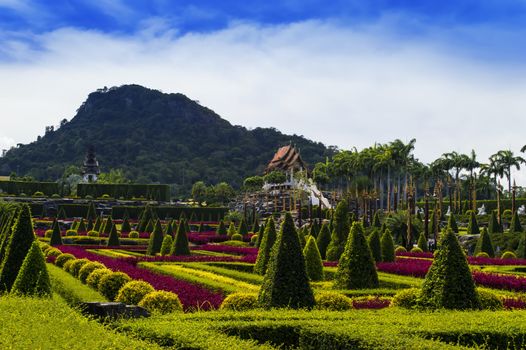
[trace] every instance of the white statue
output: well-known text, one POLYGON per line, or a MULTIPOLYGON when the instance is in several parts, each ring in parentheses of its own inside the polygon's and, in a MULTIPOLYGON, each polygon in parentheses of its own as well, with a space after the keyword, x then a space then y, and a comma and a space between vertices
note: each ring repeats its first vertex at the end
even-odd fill
POLYGON ((524 204, 520 206, 517 212, 519 216, 520 215, 525 215, 526 213, 526 209, 524 204))
POLYGON ((450 216, 451 214, 451 210, 449 205, 448 208, 448 209, 445 215, 446 216, 450 216))
POLYGON ((476 215, 483 216, 481 215, 486 215, 485 205, 484 204, 479 208, 478 209, 478 214, 476 215))

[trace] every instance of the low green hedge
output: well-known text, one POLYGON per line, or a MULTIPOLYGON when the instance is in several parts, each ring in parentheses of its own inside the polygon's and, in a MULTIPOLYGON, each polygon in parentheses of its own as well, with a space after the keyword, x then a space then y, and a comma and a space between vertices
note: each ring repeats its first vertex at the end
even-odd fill
POLYGON ((104 302, 108 300, 102 296, 102 295, 88 286, 83 284, 77 279, 58 267, 51 264, 47 264, 47 267, 53 292, 61 296, 69 304, 75 306, 83 302, 104 302))

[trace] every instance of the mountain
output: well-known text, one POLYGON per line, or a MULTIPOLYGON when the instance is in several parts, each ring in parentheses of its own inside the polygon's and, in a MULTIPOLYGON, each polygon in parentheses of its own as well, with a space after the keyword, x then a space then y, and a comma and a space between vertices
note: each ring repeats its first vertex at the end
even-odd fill
POLYGON ((286 135, 272 128, 258 128, 251 130, 231 124, 209 109, 179 93, 168 94, 136 85, 126 85, 107 89, 100 89, 90 94, 70 122, 64 120, 58 129, 48 131, 34 142, 11 149, 0 160, 0 174, 8 174, 18 169, 19 175, 29 175, 40 180, 56 180, 61 177, 66 167, 70 165, 81 166, 89 146, 94 146, 102 171, 106 172, 113 168, 123 169, 126 176, 137 182, 156 182, 174 184, 178 190, 188 189, 195 181, 201 180, 213 184, 224 180, 238 187, 245 177, 261 173, 279 146, 292 142, 299 148, 305 161, 312 166, 334 153, 334 149, 297 135, 286 135))

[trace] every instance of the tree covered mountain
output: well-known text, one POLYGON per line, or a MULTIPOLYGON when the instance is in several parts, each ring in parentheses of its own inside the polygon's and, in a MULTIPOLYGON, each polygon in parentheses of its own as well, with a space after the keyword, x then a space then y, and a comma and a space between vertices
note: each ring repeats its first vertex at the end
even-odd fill
POLYGON ((119 168, 123 170, 127 177, 137 182, 156 182, 174 184, 177 190, 186 190, 196 181, 201 180, 212 184, 224 181, 239 186, 245 177, 262 172, 278 147, 291 142, 298 146, 305 161, 312 166, 334 153, 334 149, 325 147, 322 143, 314 142, 297 135, 286 135, 272 128, 258 128, 251 130, 231 124, 209 109, 181 94, 168 94, 136 85, 127 85, 116 88, 100 89, 90 94, 70 122, 64 120, 57 130, 47 130, 45 135, 34 142, 11 149, 0 160, 0 171, 4 176, 18 169, 19 175, 29 175, 40 180, 56 180, 62 176, 66 167, 73 165, 81 166, 89 145, 94 145, 102 171, 119 168))

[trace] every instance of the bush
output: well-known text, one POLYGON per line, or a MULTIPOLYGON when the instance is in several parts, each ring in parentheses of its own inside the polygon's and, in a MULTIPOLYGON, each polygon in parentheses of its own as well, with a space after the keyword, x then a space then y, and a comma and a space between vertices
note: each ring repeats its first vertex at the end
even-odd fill
POLYGON ((98 232, 94 230, 90 230, 87 235, 90 237, 99 237, 99 232, 98 232))
POLYGON ((502 233, 503 231, 501 225, 499 225, 496 213, 496 211, 492 209, 488 225, 488 232, 493 234, 494 233, 502 233))
POLYGON ((480 252, 476 254, 476 257, 479 258, 490 258, 489 254, 485 252, 480 252))
POLYGON ((33 242, 31 247, 22 264, 12 288, 12 293, 28 296, 50 297, 52 293, 51 290, 51 285, 46 266, 45 259, 37 242, 33 242))
POLYGON ((502 300, 494 293, 489 291, 478 289, 477 288, 478 295, 480 300, 481 308, 485 310, 491 310, 493 311, 502 310, 504 307, 502 300))
POLYGON ((374 229, 372 233, 369 236, 367 241, 373 257, 376 263, 382 261, 382 257, 380 236, 378 230, 379 229, 374 229))
POLYGON ((162 244, 163 244, 163 235, 164 235, 160 221, 161 220, 156 220, 154 228, 150 236, 148 246, 147 253, 145 254, 153 256, 160 252, 162 244))
POLYGON ((119 291, 117 297, 115 301, 124 303, 130 305, 138 305, 141 300, 148 294, 156 290, 148 283, 143 281, 130 281, 123 286, 119 291))
POLYGON ((471 212, 470 215, 469 222, 468 220, 468 225, 467 234, 479 234, 480 232, 476 217, 474 212, 471 212))
POLYGON ((33 197, 43 197, 44 195, 44 193, 40 191, 36 191, 35 193, 34 191, 33 197))
POLYGON ((66 236, 75 236, 77 235, 77 231, 75 230, 69 229, 71 230, 67 230, 66 232, 66 236))
POLYGON ((220 307, 221 311, 222 310, 243 311, 258 308, 257 294, 245 293, 233 293, 226 297, 223 301, 220 307))
POLYGON ((349 234, 350 224, 347 201, 343 200, 338 203, 334 213, 331 237, 331 240, 327 248, 326 256, 327 260, 332 261, 338 261, 343 253, 346 245, 347 237, 349 234))
POLYGON ((260 246, 258 251, 258 255, 254 267, 254 272, 260 275, 264 275, 266 272, 271 251, 276 239, 275 223, 271 216, 267 221, 265 227, 263 236, 261 240, 260 246))
POLYGON ((230 239, 234 241, 243 241, 243 236, 241 234, 235 233, 237 234, 233 234, 230 239))
POLYGON ((50 245, 54 246, 61 245, 62 245, 62 240, 60 228, 57 220, 55 220, 52 227, 52 233, 50 237, 50 245))
POLYGON ((252 235, 250 241, 251 245, 256 246, 256 243, 258 239, 258 235, 256 234, 254 235, 252 235))
POLYGON ((486 229, 487 228, 483 228, 479 238, 478 237, 477 243, 475 249, 475 253, 486 252, 490 257, 494 257, 494 251, 491 239, 486 229))
POLYGON ((51 229, 47 230, 46 229, 44 236, 46 238, 51 238, 52 234, 53 234, 53 230, 51 229))
POLYGON ((69 274, 70 268, 71 266, 74 261, 76 261, 76 259, 74 258, 72 259, 70 259, 65 262, 62 267, 64 271, 68 272, 69 274))
POLYGON ((217 235, 225 235, 227 234, 227 230, 226 228, 223 220, 222 219, 219 223, 218 227, 216 231, 217 235))
POLYGON ((514 252, 509 251, 504 252, 501 256, 501 259, 516 259, 517 257, 514 252))
POLYGON ((247 235, 249 231, 244 218, 242 218, 240 222, 239 227, 237 231, 237 233, 243 236, 247 235))
POLYGON ((413 309, 417 308, 418 304, 418 300, 421 293, 421 289, 417 288, 411 288, 409 289, 405 289, 397 293, 392 299, 391 306, 395 307, 399 307, 407 309, 413 309))
POLYGON ((322 259, 326 259, 326 254, 327 248, 330 243, 331 239, 331 234, 329 228, 328 223, 323 223, 319 233, 318 232, 317 241, 317 245, 321 255, 322 259))
POLYGON ((70 260, 74 260, 76 258, 71 254, 67 253, 63 253, 59 255, 58 255, 56 259, 55 260, 55 265, 62 268, 66 262, 70 260))
POLYGON ((78 277, 79 275, 80 269, 86 264, 90 262, 88 259, 82 258, 84 259, 77 259, 73 261, 69 267, 68 272, 74 276, 74 277, 78 277))
POLYGON ((435 253, 435 257, 423 283, 422 292, 419 302, 423 307, 433 309, 457 309, 461 310, 470 309, 481 309, 480 301, 476 292, 472 275, 465 255, 453 231, 447 230, 440 241, 439 248, 435 253))
MULTIPOLYGON (((113 246, 120 246, 120 242, 119 237, 116 226, 116 224, 111 224, 111 227, 108 239, 107 241, 107 245, 108 247, 113 246)), ((111 220, 108 221, 111 222, 111 220)))
POLYGON ((127 274, 120 272, 112 272, 101 277, 98 286, 98 291, 105 297, 110 301, 114 301, 120 289, 127 283, 131 281, 131 279, 127 274))
POLYGON ((153 314, 165 314, 180 311, 182 311, 182 305, 177 295, 173 293, 165 291, 155 291, 148 294, 140 301, 139 306, 143 307, 153 314))
POLYGON ((232 235, 237 233, 237 230, 236 230, 234 222, 230 222, 229 227, 227 231, 227 234, 230 238, 232 235))
POLYGON ((259 292, 258 301, 264 308, 285 307, 296 308, 312 308, 315 302, 312 290, 310 286, 305 266, 305 262, 298 237, 291 214, 286 212, 280 232, 270 254, 270 258, 263 282, 259 292))
POLYGON ((313 236, 309 236, 307 242, 303 251, 305 258, 306 271, 308 276, 311 281, 320 281, 324 279, 323 263, 321 257, 320 253, 317 246, 316 241, 313 236))
POLYGON ((516 252, 517 257, 523 259, 525 259, 526 257, 526 233, 520 233, 520 237, 518 246, 516 252))
POLYGON ((130 238, 135 238, 133 239, 139 238, 139 232, 135 231, 131 231, 128 236, 130 238))
POLYGON ((352 289, 377 288, 379 284, 375 263, 368 245, 363 234, 364 230, 363 225, 359 222, 354 222, 351 229, 344 252, 340 259, 335 277, 334 287, 340 289, 352 289))
POLYGON ((428 252, 428 244, 427 239, 424 233, 422 232, 419 237, 418 242, 417 240, 417 245, 422 251, 423 252, 428 252))
POLYGON ((353 305, 352 300, 348 297, 340 293, 334 292, 323 292, 315 294, 315 309, 321 310, 336 311, 344 311, 352 309, 353 305))
POLYGON ((423 250, 421 248, 417 247, 413 247, 410 251, 412 253, 423 253, 423 250))
POLYGON ((170 254, 178 256, 185 255, 190 255, 190 252, 188 240, 186 228, 186 224, 185 220, 181 220, 178 226, 176 235, 171 248, 170 254))
POLYGON ((108 269, 96 269, 90 273, 86 279, 86 284, 91 287, 97 290, 98 290, 99 283, 101 278, 106 275, 112 273, 112 271, 108 269))
POLYGON ((106 268, 102 263, 98 262, 89 262, 85 264, 84 264, 79 271, 78 277, 79 279, 82 283, 86 283, 86 281, 89 275, 95 270, 100 269, 104 269, 106 268))
POLYGON ((58 249, 56 248, 50 248, 52 249, 47 249, 45 252, 45 256, 48 257, 57 257, 63 253, 58 249))
POLYGON ((449 229, 453 231, 454 233, 458 233, 459 232, 457 223, 456 222, 454 215, 451 213, 448 219, 447 229, 449 229))
POLYGON ((402 246, 397 246, 395 249, 395 256, 398 253, 403 253, 407 252, 406 248, 402 246))
POLYGON ((381 245, 382 261, 385 262, 394 262, 395 260, 395 251, 393 238, 391 234, 390 230, 386 229, 382 235, 381 240, 381 245))
POLYGON ((170 254, 171 247, 173 243, 173 240, 171 234, 165 234, 161 247, 160 254, 162 256, 166 256, 170 254))
POLYGON ((523 230, 519 217, 517 212, 515 212, 512 217, 512 218, 509 229, 510 232, 522 232, 523 230))

